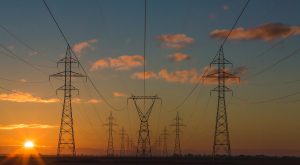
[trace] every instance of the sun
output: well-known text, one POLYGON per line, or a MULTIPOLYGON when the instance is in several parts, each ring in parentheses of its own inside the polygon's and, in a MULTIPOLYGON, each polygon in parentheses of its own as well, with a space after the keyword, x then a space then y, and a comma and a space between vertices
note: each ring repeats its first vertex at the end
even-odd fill
POLYGON ((27 140, 29 141, 25 141, 24 146, 23 144, 24 148, 29 149, 31 149, 35 147, 35 145, 33 141, 27 140))

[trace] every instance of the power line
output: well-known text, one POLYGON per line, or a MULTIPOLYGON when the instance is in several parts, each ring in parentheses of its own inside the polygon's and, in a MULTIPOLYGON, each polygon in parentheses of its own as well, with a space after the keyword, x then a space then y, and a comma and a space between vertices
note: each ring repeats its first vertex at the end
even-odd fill
POLYGON ((5 81, 18 83, 27 84, 25 83, 30 84, 35 84, 46 83, 50 82, 48 80, 46 81, 28 81, 24 80, 26 81, 19 80, 15 80, 2 77, 0 77, 0 80, 4 80, 5 81))
POLYGON ((7 47, 0 43, 0 47, 9 53, 10 53, 10 55, 5 53, 3 54, 10 57, 13 57, 17 59, 25 64, 38 71, 44 74, 46 74, 46 73, 42 71, 42 70, 38 68, 33 64, 22 58, 15 53, 11 50, 7 48, 7 47))
POLYGON ((252 104, 262 104, 274 102, 278 101, 283 100, 290 97, 300 95, 300 91, 296 92, 294 92, 289 94, 277 97, 272 98, 259 101, 247 101, 244 99, 238 97, 234 97, 236 98, 247 103, 252 104))
MULTIPOLYGON (((251 0, 247 0, 247 1, 244 6, 242 10, 235 21, 226 37, 224 39, 221 45, 220 44, 220 48, 224 46, 232 32, 236 26, 240 18, 243 14, 248 5, 250 1, 251 0)), ((218 54, 217 52, 213 59, 215 59, 218 55, 218 54)), ((219 53, 219 50, 218 51, 219 53)))
POLYGON ((283 62, 296 55, 300 52, 300 48, 298 48, 292 52, 286 56, 285 56, 278 60, 274 63, 268 66, 267 66, 258 72, 253 75, 252 76, 251 78, 258 76, 268 71, 276 66, 282 62, 283 62))
MULTIPOLYGON (((25 47, 30 50, 34 52, 35 53, 40 54, 38 55, 43 55, 23 40, 14 33, 11 31, 6 27, 0 24, 0 28, 8 34, 17 41, 25 47)), ((50 66, 40 65, 38 66, 45 67, 54 68, 54 66, 50 66)), ((52 60, 51 60, 51 61, 55 62, 52 60)))
MULTIPOLYGON (((230 31, 226 37, 223 41, 220 47, 224 46, 227 40, 231 34, 233 30, 236 26, 240 18, 244 12, 248 5, 250 1, 251 0, 247 0, 247 1, 244 6, 242 10, 235 21, 230 31)), ((174 108, 168 111, 174 111, 178 110, 181 106, 185 104, 185 103, 197 88, 200 84, 201 83, 197 83, 190 91, 180 104, 179 104, 174 108)), ((208 69, 208 67, 202 75, 201 79, 199 81, 204 78, 202 77, 207 73, 208 69)), ((213 60, 214 59, 217 57, 218 53, 214 56, 213 60)))
POLYGON ((185 103, 193 93, 198 87, 200 85, 200 81, 204 80, 204 76, 206 75, 209 70, 209 68, 207 67, 201 76, 199 80, 193 87, 186 96, 183 100, 184 101, 182 101, 174 108, 170 110, 165 110, 168 112, 175 111, 179 109, 179 108, 185 104, 185 103))
POLYGON ((78 63, 80 67, 84 73, 87 77, 88 81, 90 82, 92 86, 95 90, 96 92, 108 106, 112 109, 116 111, 120 111, 124 110, 124 108, 120 109, 116 108, 111 104, 108 101, 101 93, 95 85, 94 83, 82 65, 79 61, 79 60, 76 54, 73 50, 66 36, 62 30, 62 29, 55 18, 52 12, 47 4, 45 0, 42 0, 46 8, 55 24, 59 31, 61 35, 67 44, 70 48, 71 52, 75 55, 74 56, 79 63, 78 63))
POLYGON ((226 37, 223 41, 220 47, 223 47, 225 44, 227 40, 231 34, 233 30, 236 26, 240 18, 244 12, 248 5, 250 1, 251 0, 247 0, 247 1, 244 6, 242 10, 237 18, 234 23, 233 26, 232 26, 230 31, 226 37))
POLYGON ((0 86, 0 89, 13 93, 17 93, 17 91, 14 91, 7 88, 3 87, 0 86))

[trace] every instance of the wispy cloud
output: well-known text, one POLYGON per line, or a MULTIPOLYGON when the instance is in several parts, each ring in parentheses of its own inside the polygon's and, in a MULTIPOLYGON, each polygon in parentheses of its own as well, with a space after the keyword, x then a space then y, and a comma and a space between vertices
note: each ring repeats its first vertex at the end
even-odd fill
POLYGON ((73 103, 78 104, 95 104, 102 103, 102 100, 96 99, 90 99, 86 100, 88 99, 73 98, 72 101, 73 103))
POLYGON ((225 4, 225 5, 222 6, 222 8, 224 11, 228 11, 229 10, 229 6, 225 4))
POLYGON ((187 54, 183 53, 175 53, 168 56, 168 57, 170 61, 174 62, 178 62, 191 59, 191 56, 187 54))
POLYGON ((125 97, 128 96, 124 93, 120 92, 115 92, 114 91, 113 96, 118 97, 125 97))
POLYGON ((146 71, 145 74, 144 76, 144 73, 145 72, 138 72, 134 73, 131 77, 133 79, 144 79, 144 77, 145 75, 145 79, 149 79, 153 78, 158 79, 159 78, 157 74, 154 72, 150 71, 146 71))
MULTIPOLYGON (((256 27, 250 28, 245 28, 241 27, 234 29, 229 37, 230 40, 257 40, 270 41, 282 38, 285 38, 294 35, 299 35, 300 33, 300 26, 291 26, 280 23, 267 23, 269 24, 264 24, 256 27)), ((216 29, 210 33, 211 38, 223 39, 227 36, 230 30, 226 29, 216 29)))
MULTIPOLYGON (((219 70, 215 67, 210 67, 208 66, 203 69, 203 73, 205 73, 204 78, 205 76, 206 75, 215 74, 214 76, 209 78, 205 78, 201 79, 201 83, 207 85, 214 85, 218 84, 218 74, 216 74, 218 71, 219 70)), ((248 70, 247 67, 243 66, 239 66, 241 67, 233 68, 232 70, 226 69, 224 71, 225 73, 229 73, 237 77, 240 77, 246 74, 247 70, 248 70)), ((225 82, 228 84, 240 84, 240 79, 236 78, 232 77, 234 78, 226 78, 225 82)))
POLYGON ((74 52, 78 55, 81 55, 84 50, 91 49, 93 50, 94 48, 92 45, 98 41, 95 39, 91 39, 91 40, 79 42, 79 43, 74 44, 73 48, 74 52))
MULTIPOLYGON (((217 78, 205 78, 204 80, 203 76, 204 74, 206 75, 210 74, 215 73, 217 72, 217 68, 213 67, 207 67, 209 66, 202 68, 202 71, 198 71, 194 68, 186 70, 178 70, 171 72, 166 69, 161 69, 158 73, 152 72, 150 72, 152 76, 147 77, 147 79, 153 78, 163 80, 167 82, 174 83, 180 83, 184 84, 191 83, 189 84, 201 83, 207 85, 213 84, 217 84, 218 82, 217 78)), ((232 74, 236 76, 241 76, 245 74, 248 68, 244 67, 239 67, 232 70, 226 70, 225 72, 231 73, 232 74)), ((239 84, 240 82, 235 78, 228 78, 227 80, 226 78, 226 83, 231 84, 239 84)), ((136 79, 143 79, 143 72, 139 72, 134 74, 131 78, 136 79), (142 76, 137 76, 135 75, 139 74, 142 76)))
POLYGON ((160 78, 161 78, 166 81, 169 82, 187 83, 196 83, 201 77, 201 75, 199 75, 196 69, 184 70, 179 70, 172 72, 167 71, 167 69, 161 69, 159 73, 160 78))
POLYGON ((31 103, 55 103, 60 101, 59 99, 55 98, 43 98, 36 96, 31 95, 33 94, 26 92, 16 91, 13 93, 1 93, 0 96, 0 100, 2 101, 6 101, 22 103, 28 102, 31 103))
POLYGON ((157 36, 157 38, 161 43, 161 47, 171 49, 180 49, 184 48, 189 44, 190 44, 194 42, 194 39, 190 37, 185 34, 164 34, 157 36))
POLYGON ((0 130, 8 130, 23 129, 47 129, 54 128, 58 127, 54 125, 40 124, 13 124, 9 125, 0 125, 0 130))
POLYGON ((143 64, 144 59, 143 56, 139 55, 123 55, 116 58, 110 58, 112 57, 97 60, 97 61, 93 63, 90 69, 91 71, 95 71, 99 69, 111 68, 115 70, 127 70, 138 67, 142 66, 143 64))

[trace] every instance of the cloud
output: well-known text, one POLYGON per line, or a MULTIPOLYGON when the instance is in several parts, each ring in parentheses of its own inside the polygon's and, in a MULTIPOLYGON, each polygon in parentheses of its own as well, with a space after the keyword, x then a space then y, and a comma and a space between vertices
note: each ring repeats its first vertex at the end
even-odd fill
POLYGON ((139 55, 123 55, 116 58, 110 58, 112 57, 97 60, 97 61, 93 63, 90 69, 91 71, 95 71, 99 69, 110 68, 114 69, 115 70, 128 70, 134 68, 139 67, 143 65, 144 60, 143 56, 139 55))
POLYGON ((157 38, 160 42, 161 40, 161 47, 171 49, 180 49, 184 48, 189 44, 193 43, 194 41, 194 39, 190 37, 189 37, 185 34, 164 34, 157 36, 157 38))
POLYGON ((55 103, 60 101, 59 99, 55 98, 42 98, 37 96, 33 96, 31 93, 25 92, 15 91, 17 92, 11 93, 1 93, 0 96, 0 100, 5 101, 15 102, 22 103, 28 102, 33 103, 55 103))
MULTIPOLYGON (((269 24, 265 24, 255 27, 246 29, 246 28, 241 27, 234 29, 229 37, 230 40, 257 40, 270 41, 282 38, 286 38, 293 35, 299 35, 300 33, 300 26, 291 26, 280 23, 267 23, 269 24)), ((230 30, 224 29, 216 29, 210 33, 211 38, 223 39, 228 35, 229 31, 230 30)))
POLYGON ((92 49, 93 51, 94 47, 92 45, 98 41, 96 39, 92 39, 90 40, 81 42, 74 44, 73 49, 73 50, 77 55, 81 55, 82 52, 87 49, 92 49))
MULTIPOLYGON (((203 69, 204 77, 202 80, 203 85, 204 84, 209 85, 214 84, 214 85, 218 84, 218 73, 217 75, 218 69, 215 67, 210 67, 208 66, 203 69), (214 74, 213 77, 207 78, 205 78, 206 75, 210 75, 214 74)), ((228 73, 234 76, 236 76, 232 78, 226 78, 226 81, 224 81, 228 84, 240 84, 240 79, 236 78, 237 77, 240 77, 246 74, 247 70, 248 70, 247 67, 243 66, 239 66, 241 67, 233 68, 232 70, 226 69, 223 71, 226 73, 228 73)))
POLYGON ((209 19, 215 19, 217 17, 216 14, 212 13, 211 12, 208 16, 209 19))
MULTIPOLYGON (((166 69, 161 69, 158 73, 150 72, 152 76, 148 76, 147 79, 153 78, 163 80, 167 82, 173 83, 177 83, 188 84, 186 83, 192 84, 201 83, 207 85, 213 84, 217 84, 218 83, 217 76, 214 78, 204 78, 203 74, 204 75, 208 75, 217 72, 217 68, 207 66, 202 69, 202 71, 198 71, 194 68, 186 70, 179 70, 171 72, 166 69)), ((243 66, 242 67, 238 67, 232 70, 227 70, 224 72, 230 73, 236 76, 241 76, 245 74, 247 70, 247 68, 243 66)), ((225 80, 227 84, 240 84, 239 79, 233 78, 229 78, 225 80)), ((143 72, 139 72, 134 74, 131 78, 138 79, 143 79, 143 72), (137 74, 141 74, 140 76, 136 76, 137 74)))
POLYGON ((114 91, 113 96, 118 97, 125 97, 128 96, 124 93, 120 92, 115 92, 114 91))
POLYGON ((20 82, 25 83, 27 82, 27 80, 23 78, 19 80, 20 82))
MULTIPOLYGON (((146 71, 145 74, 145 79, 149 79, 153 78, 158 79, 158 75, 155 73, 151 71, 146 71)), ((131 77, 133 79, 144 79, 144 72, 138 72, 134 73, 131 77)))
POLYGON ((73 98, 72 101, 72 103, 79 104, 95 104, 102 103, 102 100, 94 99, 89 99, 89 100, 77 98, 73 98))
POLYGON ((178 70, 173 72, 169 72, 165 69, 161 69, 159 73, 159 77, 168 82, 188 83, 194 83, 201 78, 201 75, 198 74, 196 69, 184 70, 178 70))
POLYGON ((224 11, 228 11, 229 10, 229 6, 227 5, 223 5, 222 8, 224 11))
POLYGON ((174 62, 178 62, 191 59, 191 56, 183 53, 175 53, 168 56, 168 57, 170 61, 174 62))
POLYGON ((23 129, 47 129, 54 128, 58 127, 54 125, 40 124, 13 124, 9 125, 0 125, 0 130, 8 130, 23 129))

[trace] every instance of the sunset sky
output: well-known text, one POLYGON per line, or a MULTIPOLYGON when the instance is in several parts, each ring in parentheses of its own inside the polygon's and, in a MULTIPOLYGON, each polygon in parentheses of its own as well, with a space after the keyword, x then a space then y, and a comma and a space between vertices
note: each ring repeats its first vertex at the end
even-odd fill
MULTIPOLYGON (((230 71, 241 77, 241 82, 230 81, 229 86, 235 93, 227 95, 229 126, 232 150, 233 154, 300 155, 300 126, 299 122, 300 86, 299 68, 300 52, 299 47, 300 39, 299 0, 268 0, 264 1, 252 0, 237 24, 224 48, 225 57, 235 65, 230 71)), ((211 1, 189 0, 148 0, 147 12, 146 87, 146 95, 157 95, 162 98, 162 104, 157 103, 150 118, 151 140, 155 141, 166 125, 169 132, 169 152, 173 152, 174 140, 174 128, 170 127, 178 111, 186 125, 183 129, 182 140, 183 153, 211 154, 212 149, 217 100, 217 95, 209 92, 216 84, 211 81, 202 82, 185 103, 177 110, 173 110, 187 95, 214 57, 222 41, 246 2, 245 0, 215 0, 211 1)), ((48 4, 69 40, 81 63, 106 99, 120 111, 112 110, 96 93, 90 83, 82 79, 73 80, 74 85, 80 89, 80 95, 73 97, 73 106, 76 147, 79 154, 105 154, 107 142, 107 129, 104 125, 110 112, 112 112, 117 124, 114 134, 115 151, 120 147, 120 130, 123 126, 133 142, 137 141, 139 122, 136 110, 131 101, 127 102, 129 95, 143 95, 143 46, 144 0, 47 0, 48 4)), ((52 20, 41 0, 2 0, 0 7, 0 59, 0 150, 0 154, 7 154, 15 150, 27 140, 34 141, 40 152, 46 154, 56 154, 59 126, 62 108, 62 92, 57 95, 55 89, 61 86, 63 82, 56 79, 49 80, 49 75, 62 71, 63 67, 56 67, 56 62, 65 54, 66 44, 52 20), (11 53, 21 57, 31 64, 26 64, 15 57, 11 53)), ((75 71, 82 73, 81 69, 74 67, 75 71)))

